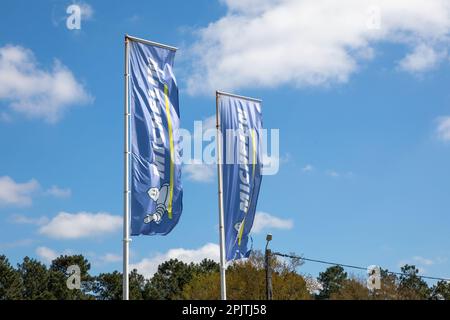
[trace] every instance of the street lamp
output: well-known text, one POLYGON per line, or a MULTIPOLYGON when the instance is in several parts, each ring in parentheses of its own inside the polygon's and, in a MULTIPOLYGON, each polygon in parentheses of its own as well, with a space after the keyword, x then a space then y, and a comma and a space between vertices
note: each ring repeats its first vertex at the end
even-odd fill
POLYGON ((266 296, 267 300, 272 300, 272 278, 270 264, 270 260, 271 252, 269 248, 268 250, 269 243, 272 239, 272 234, 268 233, 266 237, 265 256, 265 261, 266 281, 266 296))
POLYGON ((270 233, 266 235, 266 239, 267 243, 266 241, 266 246, 265 250, 267 250, 269 243, 272 239, 272 233, 271 235, 270 233))

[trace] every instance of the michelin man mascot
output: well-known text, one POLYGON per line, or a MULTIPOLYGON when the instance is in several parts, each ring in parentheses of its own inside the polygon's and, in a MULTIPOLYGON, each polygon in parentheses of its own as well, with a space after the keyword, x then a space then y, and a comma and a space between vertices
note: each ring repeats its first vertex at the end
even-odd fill
POLYGON ((153 221, 158 225, 162 220, 163 216, 167 210, 169 202, 169 184, 165 184, 159 189, 154 187, 148 190, 148 194, 151 199, 156 202, 156 208, 154 212, 146 215, 144 219, 144 223, 147 224, 151 223, 153 221))

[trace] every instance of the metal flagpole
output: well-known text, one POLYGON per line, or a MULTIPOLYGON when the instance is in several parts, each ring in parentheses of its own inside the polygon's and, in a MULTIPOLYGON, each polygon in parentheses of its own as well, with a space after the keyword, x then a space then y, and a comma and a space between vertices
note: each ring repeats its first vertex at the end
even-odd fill
POLYGON ((179 48, 167 45, 152 41, 136 37, 130 36, 131 35, 126 35, 127 38, 131 41, 138 42, 149 45, 153 46, 170 50, 175 51, 179 50, 177 49, 179 48))
POLYGON ((216 118, 217 138, 217 159, 218 181, 218 187, 219 209, 219 222, 220 244, 220 267, 221 289, 221 299, 226 301, 226 289, 225 266, 226 263, 225 258, 225 237, 224 224, 223 201, 223 196, 222 187, 223 183, 222 174, 222 136, 220 133, 220 117, 218 103, 219 92, 216 90, 216 118))
POLYGON ((125 130, 124 151, 124 211, 123 234, 123 300, 129 300, 129 244, 130 240, 129 233, 129 211, 130 207, 129 205, 130 195, 129 172, 129 158, 130 154, 129 135, 129 120, 130 114, 128 102, 129 86, 129 61, 128 57, 129 53, 129 40, 127 34, 125 37, 125 71, 124 75, 125 79, 124 104, 124 132, 125 130))

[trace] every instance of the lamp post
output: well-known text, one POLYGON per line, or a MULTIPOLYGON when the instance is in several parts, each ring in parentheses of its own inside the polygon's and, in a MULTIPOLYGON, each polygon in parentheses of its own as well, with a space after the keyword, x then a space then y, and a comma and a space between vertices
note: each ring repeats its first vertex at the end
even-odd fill
POLYGON ((267 234, 266 238, 265 257, 265 261, 266 281, 266 296, 267 300, 272 300, 272 277, 270 265, 270 260, 271 252, 269 248, 268 250, 269 243, 272 239, 272 234, 267 234))

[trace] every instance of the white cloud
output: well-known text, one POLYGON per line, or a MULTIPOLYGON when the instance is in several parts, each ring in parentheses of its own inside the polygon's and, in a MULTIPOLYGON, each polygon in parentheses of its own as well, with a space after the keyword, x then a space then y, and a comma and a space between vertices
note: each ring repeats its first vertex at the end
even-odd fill
POLYGON ((84 20, 92 20, 94 16, 94 11, 93 7, 89 4, 85 2, 76 2, 75 4, 79 6, 81 11, 81 18, 84 20))
POLYGON ((126 22, 131 23, 137 23, 141 21, 142 19, 142 17, 138 14, 133 14, 133 15, 127 18, 126 21, 126 22))
POLYGON ((330 177, 335 178, 341 178, 339 177, 347 178, 351 178, 354 176, 353 172, 350 171, 346 172, 340 172, 333 170, 328 170, 324 172, 326 173, 325 174, 330 177))
POLYGON ((438 138, 443 141, 445 142, 449 142, 450 140, 450 116, 446 116, 448 117, 441 117, 438 119, 437 134, 438 138))
POLYGON ((66 198, 70 197, 72 193, 70 188, 61 188, 57 186, 52 186, 52 187, 47 190, 46 190, 45 194, 48 195, 58 198, 66 198))
POLYGON ((106 254, 100 257, 100 260, 105 263, 111 263, 118 262, 122 261, 122 256, 120 255, 109 253, 106 254))
POLYGON ((415 256, 410 259, 404 259, 399 261, 397 265, 400 268, 407 264, 410 265, 415 265, 418 270, 419 270, 419 274, 426 274, 427 272, 427 268, 425 267, 429 267, 433 265, 438 264, 445 262, 445 259, 442 259, 442 257, 437 257, 436 259, 421 257, 423 256, 415 256))
POLYGON ((35 242, 35 240, 31 239, 27 238, 29 239, 23 239, 12 241, 13 242, 0 243, 0 249, 4 250, 6 249, 10 249, 19 247, 28 246, 35 242))
POLYGON ((40 68, 31 50, 19 46, 9 45, 0 48, 0 100, 6 101, 9 106, 9 111, 24 115, 30 118, 34 118, 43 119, 51 123, 57 122, 62 116, 71 106, 90 103, 93 99, 85 90, 82 84, 77 81, 71 71, 59 61, 55 60, 52 69, 48 71, 40 68))
POLYGON ((4 112, 1 112, 0 115, 0 122, 7 123, 8 123, 12 122, 12 118, 11 117, 8 113, 4 112))
POLYGON ((409 54, 400 61, 399 65, 400 69, 408 72, 415 73, 426 71, 432 69, 437 66, 440 61, 444 60, 446 56, 446 52, 436 52, 434 48, 424 44, 420 44, 415 48, 413 52, 409 54))
POLYGON ((171 249, 163 254, 158 254, 151 258, 143 258, 140 262, 130 265, 130 269, 136 269, 143 275, 148 278, 152 277, 157 270, 158 265, 165 261, 172 259, 177 259, 182 261, 186 263, 190 263, 192 262, 196 263, 200 262, 204 259, 210 259, 218 262, 220 253, 218 245, 213 243, 209 243, 198 249, 187 249, 181 248, 171 249))
MULTIPOLYGON (((285 153, 285 154, 281 156, 278 158, 278 162, 281 164, 286 164, 292 161, 293 160, 293 156, 289 153, 285 153)), ((270 158, 271 157, 273 158, 275 157, 271 155, 270 157, 266 155, 263 156, 270 158)), ((269 161, 270 163, 270 160, 269 161)))
POLYGON ((32 204, 32 194, 39 189, 39 183, 34 179, 24 183, 20 183, 16 182, 8 176, 0 177, 0 206, 5 205, 24 206, 28 206, 32 204))
POLYGON ((314 167, 312 165, 308 164, 306 165, 301 169, 303 173, 304 172, 310 172, 314 170, 314 167))
POLYGON ((252 229, 253 233, 259 233, 266 229, 272 230, 275 229, 292 229, 294 224, 291 219, 285 219, 279 218, 264 212, 256 212, 254 223, 252 229))
POLYGON ((36 249, 36 254, 46 263, 50 263, 56 258, 60 255, 55 251, 47 247, 41 246, 36 249))
POLYGON ((122 219, 120 216, 112 215, 108 213, 97 213, 81 212, 72 214, 64 212, 61 212, 38 230, 40 233, 49 237, 60 239, 75 239, 89 237, 95 237, 117 231, 122 225, 122 219))
POLYGON ((201 182, 208 183, 214 181, 215 176, 216 172, 216 165, 205 164, 200 161, 193 160, 192 164, 188 164, 184 165, 183 173, 187 175, 187 179, 197 182, 201 182))
POLYGON ((326 175, 331 176, 329 177, 337 178, 341 176, 341 174, 336 171, 332 170, 328 170, 327 172, 326 170, 326 175))
MULTIPOLYGON (((186 174, 187 179, 192 181, 199 182, 208 183, 214 181, 216 170, 215 159, 210 155, 201 154, 204 149, 200 149, 200 154, 194 154, 194 159, 187 159, 186 163, 183 168, 183 173, 186 174), (203 157, 203 160, 200 159, 203 157), (207 158, 211 157, 211 159, 207 158)), ((215 138, 216 132, 216 119, 215 114, 201 121, 201 128, 202 132, 196 131, 193 138, 198 140, 194 140, 197 141, 204 139, 211 139, 211 133, 215 138), (208 136, 208 138, 204 137, 208 136)), ((200 121, 197 121, 196 127, 200 121)))
POLYGON ((214 115, 203 120, 202 127, 203 127, 203 131, 214 129, 215 131, 216 127, 216 116, 214 115))
POLYGON ((208 93, 215 89, 234 90, 241 88, 256 87, 270 88, 282 85, 311 86, 345 83, 359 68, 362 63, 375 57, 377 43, 391 43, 403 45, 419 52, 403 61, 403 66, 415 66, 426 70, 433 58, 433 54, 423 52, 428 59, 418 59, 422 45, 435 51, 447 48, 449 44, 450 18, 450 2, 446 0, 427 1, 423 0, 379 0, 374 3, 372 0, 262 0, 221 0, 228 8, 226 15, 205 27, 197 31, 198 40, 191 49, 193 68, 188 83, 188 90, 191 94, 208 93), (369 22, 375 20, 379 20, 379 27, 373 28, 369 22), (368 10, 375 5, 378 10, 368 10), (377 12, 381 13, 378 17, 373 14, 377 12))
POLYGON ((46 217, 42 217, 34 218, 29 217, 19 214, 15 214, 11 216, 11 221, 14 223, 20 224, 24 224, 43 225, 48 223, 49 221, 50 220, 46 217))
POLYGON ((429 266, 434 264, 434 261, 431 259, 426 258, 419 256, 414 256, 413 259, 415 261, 421 265, 429 266))

